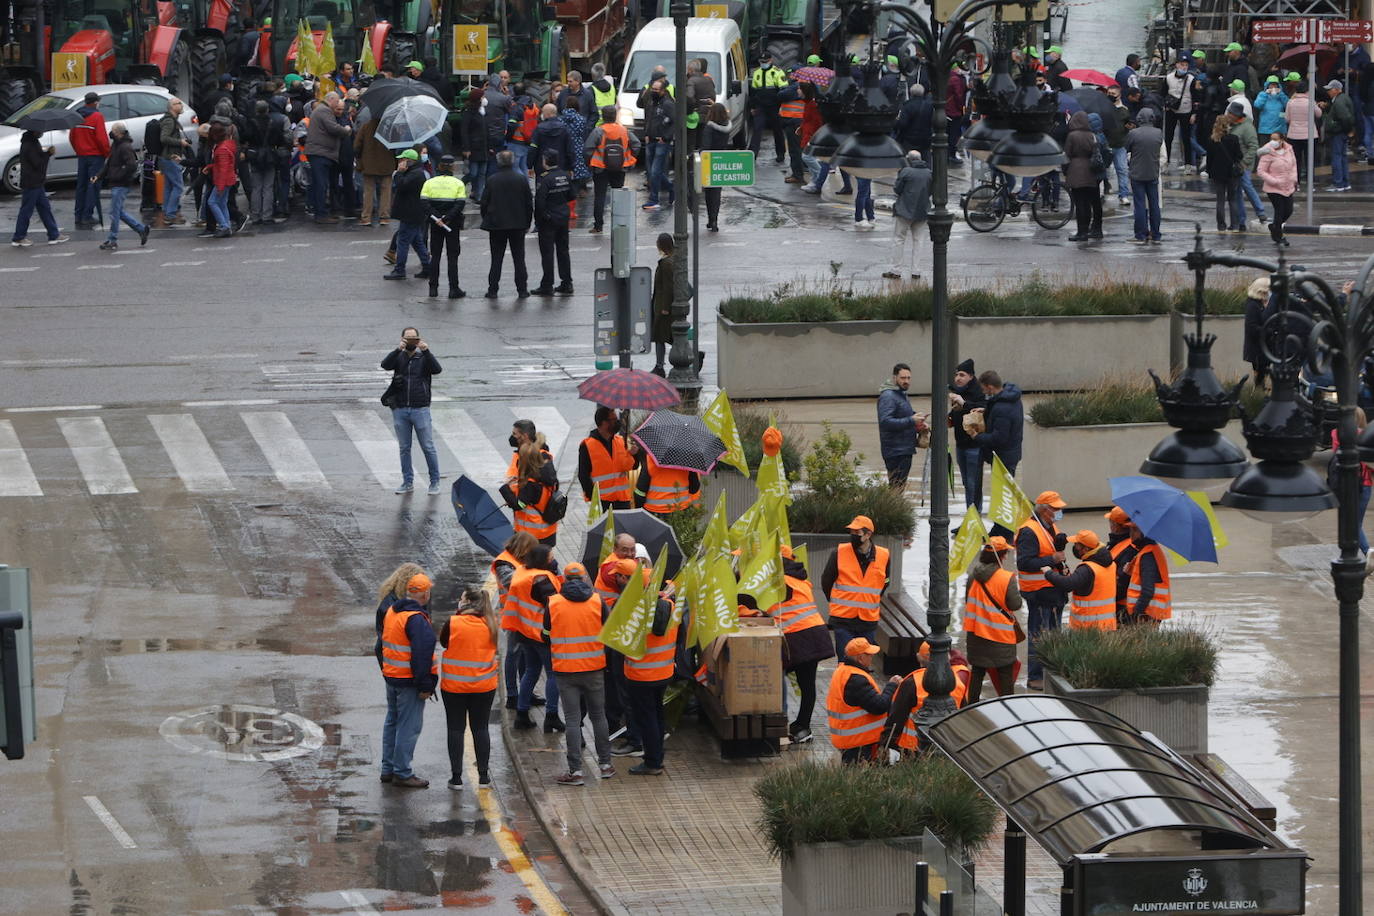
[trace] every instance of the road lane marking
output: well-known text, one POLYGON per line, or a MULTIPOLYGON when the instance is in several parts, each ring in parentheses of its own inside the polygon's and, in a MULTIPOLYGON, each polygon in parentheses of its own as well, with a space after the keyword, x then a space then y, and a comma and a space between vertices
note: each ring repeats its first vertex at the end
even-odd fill
POLYGON ((131 837, 97 797, 93 795, 88 795, 82 797, 94 814, 107 828, 121 846, 126 849, 136 849, 137 845, 131 837))
POLYGON ((268 406, 280 403, 277 399, 244 399, 240 400, 203 400, 182 402, 180 406, 187 407, 213 407, 236 406, 268 406))
POLYGON ((115 252, 116 255, 144 255, 156 253, 157 248, 151 248, 139 247, 141 248, 117 249, 115 252))
POLYGON ((305 242, 307 243, 289 243, 288 247, 298 248, 311 247, 313 243, 305 242))
POLYGON ((0 496, 39 496, 44 495, 10 420, 0 420, 0 496))
POLYGON ((188 491, 197 492, 221 492, 235 489, 201 429, 190 414, 172 414, 168 415, 149 415, 148 419, 161 441, 165 450, 188 491))
POLYGON ((244 259, 241 263, 245 264, 268 263, 277 263, 284 262, 286 258, 259 258, 255 259, 244 259))
POLYGON ((349 245, 363 245, 386 244, 390 244, 390 240, 385 238, 380 239, 376 239, 354 240, 349 242, 349 245))
POLYGON ((275 411, 241 412, 240 417, 252 435, 281 484, 289 489, 330 488, 329 484, 302 438, 284 413, 275 411))
POLYGON ((35 253, 30 256, 34 258, 62 258, 75 256, 76 252, 72 251, 65 252, 35 253))
POLYGON ((356 411, 343 411, 335 410, 334 416, 367 465, 379 484, 385 487, 398 473, 398 459, 397 444, 394 431, 388 429, 377 413, 370 410, 356 411))
POLYGON ((347 255, 325 256, 322 260, 326 261, 349 260, 359 260, 366 259, 368 256, 364 254, 362 255, 347 255))
POLYGON ((508 461, 492 443, 490 439, 466 410, 446 407, 432 410, 435 429, 461 464, 466 475, 474 481, 484 486, 490 486, 504 482, 508 461))
POLYGON ((57 421, 92 495, 110 495, 138 492, 118 451, 111 438, 103 420, 98 417, 62 417, 57 421))
POLYGON ((531 863, 513 834, 505 826, 496 794, 490 786, 480 786, 474 758, 470 756, 465 765, 465 771, 470 785, 477 786, 476 795, 491 835, 516 874, 529 892, 531 897, 544 913, 554 916, 571 916, 568 911, 531 863))
POLYGON ((50 406, 18 407, 6 408, 6 412, 21 413, 54 412, 77 411, 90 411, 103 409, 103 405, 69 405, 67 406, 50 406))
POLYGON ((360 916, 375 916, 379 912, 366 898, 361 892, 354 890, 347 890, 338 892, 346 903, 354 908, 354 912, 360 916))
POLYGON ((30 267, 8 267, 0 268, 0 273, 29 272, 37 271, 41 268, 37 266, 30 267))
POLYGON ((231 244, 229 245, 220 245, 197 247, 190 249, 194 252, 215 251, 233 250, 238 246, 231 244))
POLYGON ((548 446, 555 457, 555 462, 566 462, 567 441, 572 429, 557 408, 549 406, 534 406, 522 409, 512 408, 512 412, 518 417, 525 417, 534 421, 537 431, 544 434, 548 446))
POLYGON ((181 261, 163 262, 160 266, 164 268, 169 267, 202 266, 207 262, 203 260, 194 260, 190 261, 181 261))
POLYGON ((115 269, 122 269, 124 265, 120 264, 83 264, 78 266, 77 270, 115 269))

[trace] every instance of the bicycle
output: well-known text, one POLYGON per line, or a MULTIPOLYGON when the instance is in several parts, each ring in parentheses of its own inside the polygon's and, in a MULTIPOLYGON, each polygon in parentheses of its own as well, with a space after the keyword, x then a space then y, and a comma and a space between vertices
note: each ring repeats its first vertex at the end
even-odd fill
MULTIPOLYGON (((1006 173, 994 170, 992 175, 963 196, 963 211, 966 222, 974 231, 987 232, 995 230, 1008 215, 1018 216, 1025 201, 1016 194, 1014 177, 1006 173)), ((1032 180, 1029 201, 1032 219, 1043 228, 1051 230, 1061 229, 1074 217, 1073 199, 1061 188, 1056 189, 1049 177, 1041 175, 1032 180)))

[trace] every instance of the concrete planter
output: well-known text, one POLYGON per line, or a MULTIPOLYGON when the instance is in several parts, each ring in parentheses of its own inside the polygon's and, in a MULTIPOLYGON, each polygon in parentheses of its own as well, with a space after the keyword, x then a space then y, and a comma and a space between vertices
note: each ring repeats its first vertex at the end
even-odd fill
POLYGON ((1016 383, 1023 391, 1064 391, 1098 386, 1105 376, 1116 376, 1148 382, 1148 368, 1167 379, 1171 365, 1172 324, 1170 315, 1121 316, 1021 317, 959 318, 954 322, 958 359, 973 358, 978 370, 997 369, 1005 380, 1016 383))
POLYGON ((921 858, 923 843, 919 836, 847 843, 833 842, 802 845, 782 860, 782 916, 885 916, 911 912, 915 894, 915 865, 921 858))
MULTIPOLYGON (((1025 487, 1036 492, 1047 489, 1056 489, 1074 510, 1112 506, 1109 477, 1139 475, 1139 467, 1157 443, 1174 430, 1164 422, 1066 427, 1039 427, 1028 420, 1024 425, 1022 461, 1016 473, 1025 487)), ((1243 449, 1244 441, 1239 420, 1229 423, 1223 434, 1243 449)))
POLYGON ((1208 752, 1208 708, 1209 688, 1204 685, 1195 685, 1125 690, 1075 688, 1059 675, 1046 669, 1044 683, 1044 693, 1082 701, 1118 716, 1143 731, 1150 732, 1178 753, 1186 755, 1208 752))
POLYGON ((702 476, 701 480, 702 492, 701 503, 708 513, 714 509, 721 494, 725 493, 727 522, 732 524, 757 501, 758 491, 753 479, 744 476, 730 466, 718 464, 711 474, 702 476))
MULTIPOLYGON (((817 606, 823 614, 828 614, 828 605, 821 584, 821 577, 827 563, 839 545, 848 542, 849 534, 831 534, 807 533, 792 531, 793 547, 805 545, 808 557, 807 569, 817 606)), ((876 535, 873 540, 877 545, 888 549, 890 553, 889 580, 893 587, 900 589, 902 580, 902 564, 904 551, 901 537, 876 535)))

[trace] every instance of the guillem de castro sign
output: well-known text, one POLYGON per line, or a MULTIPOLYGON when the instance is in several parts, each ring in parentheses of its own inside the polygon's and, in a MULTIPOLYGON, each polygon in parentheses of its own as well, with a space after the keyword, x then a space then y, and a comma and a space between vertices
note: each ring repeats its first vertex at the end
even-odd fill
POLYGON ((1299 850, 1289 854, 1268 851, 1261 853, 1227 852, 1205 857, 1161 857, 1097 855, 1078 855, 1074 868, 1074 912, 1083 916, 1125 916, 1143 913, 1167 914, 1220 913, 1253 916, 1293 916, 1304 912, 1304 886, 1305 858, 1299 850))

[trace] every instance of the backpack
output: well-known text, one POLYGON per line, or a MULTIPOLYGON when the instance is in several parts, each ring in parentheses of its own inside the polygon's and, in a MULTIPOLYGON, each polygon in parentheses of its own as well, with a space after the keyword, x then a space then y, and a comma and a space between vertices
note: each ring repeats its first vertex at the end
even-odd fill
POLYGON ((565 517, 568 505, 567 495, 560 489, 556 489, 551 495, 547 504, 541 515, 546 524, 553 524, 559 522, 565 517))
POLYGON ((161 129, 161 117, 149 121, 145 127, 144 139, 144 149, 145 155, 156 156, 161 156, 162 152, 161 129))
POLYGON ((607 137, 603 142, 602 160, 606 171, 619 172, 624 171, 625 161, 625 151, 624 144, 619 140, 614 140, 607 137))

